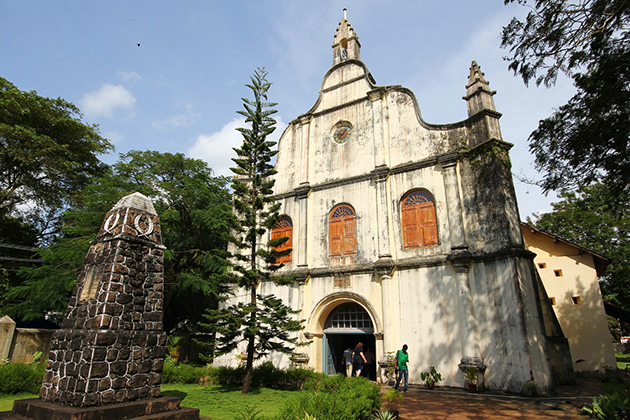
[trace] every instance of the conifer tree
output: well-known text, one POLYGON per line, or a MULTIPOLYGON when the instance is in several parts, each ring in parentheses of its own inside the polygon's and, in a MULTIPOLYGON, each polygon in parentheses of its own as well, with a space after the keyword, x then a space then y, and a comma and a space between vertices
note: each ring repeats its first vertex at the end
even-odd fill
POLYGON ((233 305, 218 311, 208 311, 206 318, 209 323, 200 323, 203 330, 218 334, 214 351, 215 355, 227 354, 236 349, 239 343, 246 343, 246 369, 242 392, 248 393, 251 385, 253 361, 272 352, 291 353, 299 339, 294 333, 302 329, 302 321, 294 318, 299 311, 293 311, 274 295, 258 295, 258 287, 264 282, 271 281, 278 285, 290 285, 293 281, 292 277, 272 275, 283 264, 276 264, 277 258, 288 255, 292 249, 277 252, 275 248, 287 241, 287 237, 270 240, 265 246, 260 246, 261 239, 278 221, 280 204, 275 202, 273 195, 274 180, 272 176, 277 173, 271 162, 278 150, 271 150, 277 143, 266 138, 275 131, 276 120, 271 116, 278 111, 272 108, 278 104, 268 101, 268 93, 271 83, 266 80, 267 73, 264 68, 258 68, 247 87, 253 92, 254 100, 242 98, 244 109, 236 112, 245 117, 246 127, 236 129, 242 134, 243 142, 240 148, 233 148, 239 157, 232 159, 237 165, 230 169, 236 174, 231 185, 234 191, 233 206, 239 225, 232 240, 235 246, 232 281, 246 291, 248 302, 233 305))

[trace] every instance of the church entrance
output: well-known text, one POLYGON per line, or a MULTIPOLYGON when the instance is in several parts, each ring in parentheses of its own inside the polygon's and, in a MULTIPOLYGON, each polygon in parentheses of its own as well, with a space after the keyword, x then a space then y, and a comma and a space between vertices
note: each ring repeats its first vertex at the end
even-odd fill
POLYGON ((364 354, 368 361, 361 374, 372 380, 376 380, 376 361, 374 329, 369 315, 364 308, 355 303, 344 303, 331 312, 325 324, 323 344, 323 362, 322 371, 332 375, 338 373, 346 374, 346 369, 343 354, 346 349, 354 349, 359 342, 363 343, 364 354))

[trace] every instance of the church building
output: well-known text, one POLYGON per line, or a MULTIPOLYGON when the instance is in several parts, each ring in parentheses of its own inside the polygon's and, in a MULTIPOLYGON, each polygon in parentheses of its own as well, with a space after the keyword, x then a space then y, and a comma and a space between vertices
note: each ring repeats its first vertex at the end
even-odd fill
MULTIPOLYGON (((345 16, 334 35, 332 66, 324 76, 318 99, 311 109, 291 122, 279 140, 276 166, 275 197, 281 204, 281 219, 269 235, 288 238, 292 254, 282 259, 281 273, 300 276, 292 287, 262 284, 260 294, 276 294, 306 319, 302 339, 311 343, 296 351, 307 353, 307 367, 328 373, 343 372, 342 352, 360 341, 374 352, 376 361, 408 344, 410 357, 410 383, 421 383, 420 373, 432 365, 442 374, 444 386, 464 386, 463 367, 476 366, 482 374, 485 387, 516 393, 532 378, 546 391, 556 383, 572 381, 573 373, 568 345, 536 273, 533 253, 527 250, 522 235, 508 153, 512 145, 503 140, 493 98, 494 93, 476 61, 471 64, 464 95, 469 117, 461 122, 437 125, 424 122, 414 93, 401 86, 378 86, 362 59, 359 38, 345 16)), ((286 356, 270 358, 281 367, 291 363, 286 356)))

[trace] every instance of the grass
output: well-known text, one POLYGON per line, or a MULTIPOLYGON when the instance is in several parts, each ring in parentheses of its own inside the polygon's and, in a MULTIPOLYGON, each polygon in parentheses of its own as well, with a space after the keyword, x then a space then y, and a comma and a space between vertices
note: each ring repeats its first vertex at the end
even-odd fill
POLYGON ((625 368, 630 365, 630 354, 617 353, 616 356, 617 365, 618 369, 623 370, 627 369, 625 368))
POLYGON ((36 394, 22 393, 24 394, 0 394, 0 412, 5 411, 11 411, 13 407, 13 401, 20 399, 36 398, 39 396, 36 394))
POLYGON ((285 404, 291 399, 297 398, 300 393, 306 391, 285 391, 266 388, 255 388, 245 395, 241 393, 241 387, 213 385, 203 387, 195 384, 162 384, 162 395, 181 398, 181 406, 200 408, 200 416, 209 417, 215 420, 232 420, 246 406, 255 407, 268 417, 277 415, 285 404))
MULTIPOLYGON (((209 417, 215 420, 233 420, 246 405, 255 407, 268 417, 277 415, 286 402, 298 396, 301 391, 284 391, 265 388, 254 389, 244 396, 241 392, 241 387, 214 385, 204 387, 194 384, 163 384, 161 388, 164 396, 180 397, 182 406, 200 408, 200 416, 209 417)), ((12 410, 14 399, 38 398, 37 394, 20 394, 14 395, 0 394, 0 411, 8 411, 12 410)))

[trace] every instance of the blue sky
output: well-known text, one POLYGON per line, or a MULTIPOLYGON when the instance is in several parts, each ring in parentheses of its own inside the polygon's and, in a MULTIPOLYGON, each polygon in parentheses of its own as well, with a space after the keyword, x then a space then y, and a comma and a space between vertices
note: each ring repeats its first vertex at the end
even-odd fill
MULTIPOLYGON (((116 145, 116 153, 102 159, 112 164, 120 152, 151 149, 166 152, 181 152, 207 161, 217 174, 228 175, 234 153, 231 148, 240 144, 239 134, 233 129, 241 124, 235 111, 241 108, 241 97, 250 95, 244 85, 257 67, 265 66, 273 83, 269 99, 278 102, 279 135, 288 122, 309 110, 316 100, 323 76, 332 64, 332 40, 345 8, 362 45, 361 56, 379 85, 401 85, 414 91, 424 120, 432 124, 461 121, 467 117, 463 96, 472 59, 478 62, 494 90, 497 110, 503 114, 501 125, 504 140, 514 144, 511 155, 515 175, 537 178, 527 146, 527 137, 539 122, 574 93, 570 82, 563 78, 553 89, 529 87, 507 70, 499 40, 500 30, 515 15, 523 16, 527 9, 517 5, 503 6, 503 0, 472 0, 342 1, 327 0, 189 1, 88 1, 0 0, 0 74, 22 90, 34 90, 43 96, 64 98, 79 106, 87 123, 99 125, 101 133, 116 145)), ((522 219, 533 213, 549 211, 553 197, 544 197, 538 188, 514 180, 522 219)))

